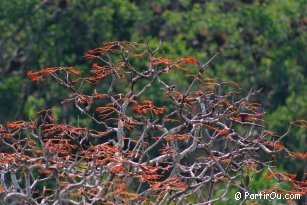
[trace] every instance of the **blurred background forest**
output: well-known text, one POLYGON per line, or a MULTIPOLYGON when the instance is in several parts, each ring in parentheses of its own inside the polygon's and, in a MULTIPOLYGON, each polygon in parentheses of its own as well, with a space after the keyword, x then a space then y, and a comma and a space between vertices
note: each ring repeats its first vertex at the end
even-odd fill
MULTIPOLYGON (((307 71, 307 38, 306 34, 307 24, 307 0, 161 0, 155 1, 131 0, 0 0, 0 122, 21 119, 34 119, 36 111, 51 107, 63 100, 68 93, 50 79, 43 83, 38 84, 29 81, 26 76, 26 71, 57 66, 75 66, 82 69, 87 69, 88 64, 83 57, 87 50, 100 46, 103 41, 119 41, 123 40, 139 42, 147 42, 155 47, 161 39, 164 43, 163 50, 167 56, 174 59, 190 55, 204 62, 214 55, 219 48, 223 51, 214 61, 206 71, 206 76, 225 81, 231 80, 237 82, 241 85, 244 94, 248 93, 251 88, 262 90, 255 100, 263 105, 263 109, 267 114, 266 119, 268 128, 274 130, 279 134, 286 132, 290 121, 307 118, 307 85, 306 81, 307 71)), ((307 131, 292 128, 289 136, 284 141, 284 145, 290 149, 302 152, 307 152, 307 131)), ((307 170, 306 164, 286 159, 278 159, 278 166, 282 169, 292 173, 296 173, 300 179, 307 170)), ((73 107, 65 107, 54 107, 63 116, 68 116, 72 117, 73 107)), ((170 77, 179 82, 185 83, 183 75, 179 74, 170 77)), ((255 186, 263 188, 264 182, 259 181, 255 186)), ((158 101, 159 96, 155 95, 158 101)))

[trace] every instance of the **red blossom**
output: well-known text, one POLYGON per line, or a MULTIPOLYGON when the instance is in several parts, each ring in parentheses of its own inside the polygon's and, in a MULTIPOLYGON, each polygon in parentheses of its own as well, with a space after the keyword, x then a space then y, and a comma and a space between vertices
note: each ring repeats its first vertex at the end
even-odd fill
POLYGON ((194 58, 190 56, 189 57, 185 57, 181 59, 182 64, 183 63, 186 63, 197 64, 198 61, 194 58))

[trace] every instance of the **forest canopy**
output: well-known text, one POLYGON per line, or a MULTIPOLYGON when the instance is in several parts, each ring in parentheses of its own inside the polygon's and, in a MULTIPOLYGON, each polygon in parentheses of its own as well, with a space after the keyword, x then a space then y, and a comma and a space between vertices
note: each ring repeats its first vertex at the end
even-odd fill
MULTIPOLYGON (((32 74, 44 68, 52 68, 44 72, 69 72, 60 69, 52 70, 54 68, 65 68, 74 66, 82 75, 89 74, 92 64, 83 57, 88 51, 108 41, 124 41, 144 43, 153 48, 161 42, 160 55, 173 61, 184 58, 185 62, 193 61, 190 56, 202 63, 206 62, 219 51, 221 51, 207 67, 203 78, 216 79, 215 83, 236 82, 241 88, 238 98, 243 98, 253 91, 261 91, 250 100, 261 104, 259 112, 264 113, 263 124, 280 136, 287 132, 290 123, 306 119, 307 114, 306 51, 306 4, 304 0, 251 0, 233 1, 229 0, 215 1, 206 0, 188 1, 184 0, 174 1, 167 0, 151 1, 125 0, 98 1, 92 0, 56 0, 10 1, 0 0, 0 123, 13 122, 17 120, 30 121, 37 119, 37 111, 51 109, 59 123, 72 123, 95 129, 90 120, 84 119, 72 103, 60 104, 64 99, 71 98, 70 91, 61 88, 51 78, 43 77, 44 83, 33 83, 28 80, 27 73, 32 74)), ((283 139, 280 145, 298 153, 306 153, 307 131, 293 125, 288 136, 283 139)), ((276 155, 278 171, 296 174, 296 180, 302 181, 306 179, 306 165, 299 160, 287 158, 282 155, 276 155)), ((183 91, 192 81, 184 75, 195 75, 196 68, 184 72, 184 67, 168 74, 167 79, 171 84, 177 84, 178 91, 183 91)), ((163 99, 154 92, 144 92, 145 97, 153 101, 155 106, 166 106, 163 99)), ((266 189, 266 184, 256 179, 255 190, 266 189)), ((96 89, 108 89, 108 81, 103 81, 96 89)), ((145 61, 136 58, 135 62, 142 68, 146 66, 145 61)), ((90 94, 90 87, 84 84, 82 92, 90 94)), ((168 63, 159 58, 156 63, 168 63)), ((141 83, 137 89, 147 85, 141 83)), ((76 83, 87 80, 79 79, 76 83)), ((129 89, 122 85, 121 89, 129 89)), ((276 186, 271 181, 270 186, 276 186)), ((96 70, 100 68, 98 63, 96 70)))

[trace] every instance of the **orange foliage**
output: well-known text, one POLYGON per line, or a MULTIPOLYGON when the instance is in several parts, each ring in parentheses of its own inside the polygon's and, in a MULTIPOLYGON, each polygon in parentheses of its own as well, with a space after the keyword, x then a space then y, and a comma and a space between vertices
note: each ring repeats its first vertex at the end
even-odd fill
POLYGON ((176 63, 172 60, 164 57, 151 57, 150 60, 151 61, 153 65, 157 65, 161 64, 172 65, 176 63))
POLYGON ((57 71, 64 71, 70 74, 74 74, 77 75, 81 74, 81 72, 77 70, 73 67, 57 67, 55 68, 46 68, 36 72, 29 71, 27 72, 27 76, 33 81, 39 81, 43 80, 43 76, 46 75, 55 73, 57 71))
POLYGON ((161 107, 157 107, 153 105, 152 101, 148 100, 142 100, 140 104, 137 104, 131 108, 136 112, 140 114, 145 114, 149 112, 150 112, 156 115, 160 114, 164 114, 163 113, 166 109, 166 107, 165 106, 161 107))
POLYGON ((290 152, 290 155, 301 159, 307 159, 307 153, 294 152, 290 152))
POLYGON ((284 146, 280 144, 276 144, 273 142, 269 141, 267 145, 271 147, 274 147, 275 144, 276 149, 279 151, 284 149, 285 147, 284 146))
POLYGON ((182 58, 181 61, 182 63, 186 63, 197 64, 198 63, 196 59, 190 56, 188 57, 182 58))
POLYGON ((36 127, 36 123, 32 122, 28 123, 30 122, 22 121, 23 120, 19 121, 11 122, 7 123, 8 128, 13 129, 25 128, 29 127, 30 128, 34 128, 36 127))

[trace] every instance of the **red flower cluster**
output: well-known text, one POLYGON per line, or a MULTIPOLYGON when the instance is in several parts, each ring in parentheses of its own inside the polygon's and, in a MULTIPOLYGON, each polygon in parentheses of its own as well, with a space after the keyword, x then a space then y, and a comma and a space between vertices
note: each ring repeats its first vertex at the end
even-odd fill
POLYGON ((189 57, 185 57, 181 59, 182 64, 183 63, 186 63, 197 64, 198 62, 196 59, 190 56, 189 57))

